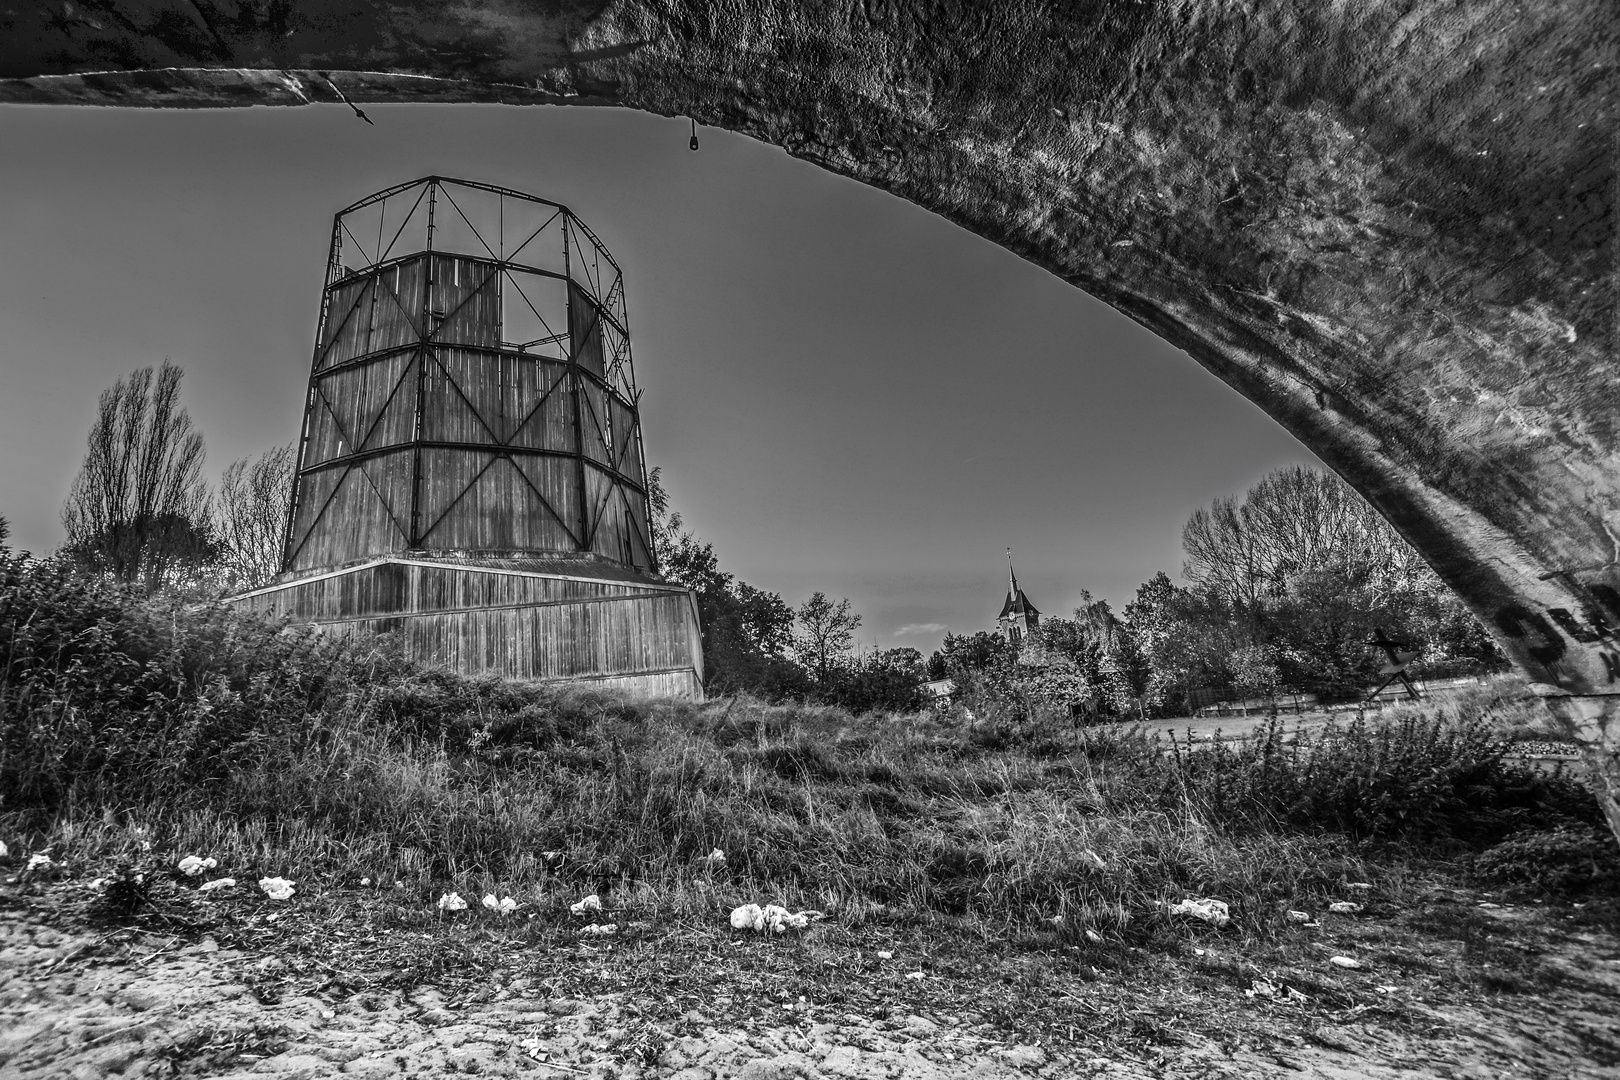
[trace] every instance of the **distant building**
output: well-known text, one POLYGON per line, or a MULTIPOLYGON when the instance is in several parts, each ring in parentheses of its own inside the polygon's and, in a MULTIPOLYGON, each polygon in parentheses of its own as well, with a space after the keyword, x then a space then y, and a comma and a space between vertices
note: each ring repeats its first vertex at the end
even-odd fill
POLYGON ((953 680, 949 678, 945 678, 922 683, 922 689, 928 696, 929 703, 938 708, 942 708, 948 706, 955 692, 955 686, 953 680))
POLYGON ((1026 639, 1039 624, 1040 614, 1018 585, 1013 567, 1009 548, 1009 590, 997 621, 998 630, 1015 650, 1021 649, 1026 639))

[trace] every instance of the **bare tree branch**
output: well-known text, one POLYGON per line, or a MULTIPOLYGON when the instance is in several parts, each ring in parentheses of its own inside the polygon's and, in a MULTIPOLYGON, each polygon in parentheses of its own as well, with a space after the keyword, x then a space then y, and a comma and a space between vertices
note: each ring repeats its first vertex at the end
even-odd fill
POLYGON ((193 430, 188 413, 178 405, 182 370, 166 361, 155 375, 150 367, 141 369, 102 393, 88 439, 86 456, 63 511, 68 551, 89 569, 150 590, 172 583, 177 572, 204 564, 213 553, 207 518, 207 490, 201 475, 204 452, 202 436, 193 430))

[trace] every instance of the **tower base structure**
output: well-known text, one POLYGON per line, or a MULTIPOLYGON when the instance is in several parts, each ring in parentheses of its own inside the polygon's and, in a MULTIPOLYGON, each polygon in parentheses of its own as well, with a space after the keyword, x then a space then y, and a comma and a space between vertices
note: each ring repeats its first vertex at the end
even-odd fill
POLYGON ((703 697, 703 667, 700 628, 695 600, 689 591, 646 570, 615 563, 589 554, 483 558, 469 553, 406 552, 282 580, 231 599, 238 609, 315 625, 329 633, 345 635, 363 633, 396 635, 409 659, 471 676, 491 675, 536 682, 583 681, 641 696, 703 697))

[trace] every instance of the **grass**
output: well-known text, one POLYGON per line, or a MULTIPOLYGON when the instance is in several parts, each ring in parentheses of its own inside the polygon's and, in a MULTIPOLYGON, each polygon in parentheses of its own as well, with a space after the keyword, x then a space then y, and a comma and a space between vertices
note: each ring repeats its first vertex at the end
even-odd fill
MULTIPOLYGON (((1072 988, 1148 976, 1203 994, 1276 977, 1323 1006, 1351 1002, 1357 977, 1322 969, 1321 936, 1370 951, 1382 969, 1441 970, 1483 992, 1513 992, 1415 951, 1417 938, 1436 934, 1478 954, 1486 939, 1441 894, 1461 882, 1535 897, 1587 896, 1583 919, 1609 920, 1617 873, 1589 792, 1573 777, 1512 762, 1490 698, 1341 724, 1295 739, 1275 726, 1242 743, 1176 748, 1136 731, 947 714, 853 716, 836 708, 751 701, 637 701, 592 689, 467 680, 216 609, 140 600, 64 574, 12 564, 0 584, 0 655, 9 656, 0 690, 0 838, 12 847, 13 902, 283 951, 310 978, 353 968, 355 987, 452 982, 477 995, 479 971, 591 993, 623 986, 680 1004, 656 973, 676 965, 752 1010, 779 1009, 778 994, 864 1011, 912 1008, 901 964, 927 973, 931 1005, 1050 1034, 1076 1023, 1072 988), (736 934, 725 913, 746 901, 826 912, 814 932, 778 942, 736 934), (1349 898, 1392 920, 1427 918, 1385 942, 1371 923, 1327 917, 1309 934, 1287 916, 1349 898), (568 905, 594 891, 621 930, 600 944, 581 939, 568 905), (173 867, 187 853, 214 857, 238 888, 205 897, 173 867), (1188 897, 1222 898, 1233 916, 1224 930, 1167 914, 1165 906, 1188 897), (298 882, 292 902, 267 901, 251 883, 272 875, 298 882), (503 919, 477 907, 484 893, 516 898, 519 913, 503 919), (42 850, 68 867, 23 872, 21 855, 42 850), (448 890, 466 897, 472 910, 445 916, 434 904, 448 890), (112 875, 98 899, 70 883, 112 875), (935 984, 962 986, 954 1004, 935 984)), ((1177 1020, 1139 1009, 1099 1013, 1085 1023, 1118 1039, 1172 1039, 1177 1020)), ((1537 985, 1499 960, 1495 977, 1537 985)))

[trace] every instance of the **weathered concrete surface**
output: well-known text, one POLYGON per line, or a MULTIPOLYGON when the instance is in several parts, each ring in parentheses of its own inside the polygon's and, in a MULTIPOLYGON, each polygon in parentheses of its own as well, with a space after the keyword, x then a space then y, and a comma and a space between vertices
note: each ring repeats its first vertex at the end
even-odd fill
POLYGON ((1620 374, 1614 229, 1619 22, 1610 0, 1373 0, 1337 5, 1258 0, 1093 0, 1086 2, 915 0, 618 0, 614 2, 287 0, 59 0, 0 12, 0 101, 206 106, 407 100, 614 103, 732 128, 927 207, 1064 277, 1166 337, 1269 412, 1372 500, 1480 613, 1602 763, 1612 786, 1607 811, 1620 827, 1620 374))

